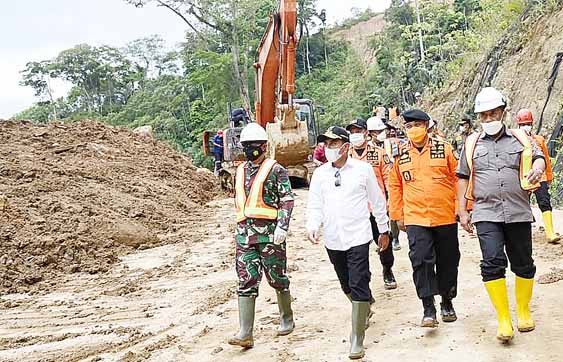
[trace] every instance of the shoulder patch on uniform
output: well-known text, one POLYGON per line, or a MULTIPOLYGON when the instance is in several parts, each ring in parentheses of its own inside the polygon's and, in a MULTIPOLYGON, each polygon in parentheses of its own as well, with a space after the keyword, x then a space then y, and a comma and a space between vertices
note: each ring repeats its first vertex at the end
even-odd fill
POLYGON ((411 162, 412 161, 410 155, 410 154, 408 151, 408 149, 402 149, 399 158, 399 165, 400 165, 411 162))
POLYGON ((373 165, 378 165, 379 163, 379 152, 376 150, 378 149, 372 149, 368 151, 366 157, 368 162, 373 165))
POLYGON ((445 142, 438 141, 434 141, 430 149, 430 155, 431 159, 442 159, 446 158, 445 149, 445 142))

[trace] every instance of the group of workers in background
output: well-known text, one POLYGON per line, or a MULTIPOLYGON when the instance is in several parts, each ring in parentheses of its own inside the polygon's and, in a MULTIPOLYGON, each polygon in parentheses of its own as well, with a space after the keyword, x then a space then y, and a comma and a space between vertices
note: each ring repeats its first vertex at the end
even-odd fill
MULTIPOLYGON (((556 243, 560 237, 554 232, 548 188, 553 177, 544 139, 532 132, 533 117, 530 111, 521 109, 516 118, 518 128, 510 129, 506 126, 507 104, 505 97, 496 88, 482 88, 475 100, 475 110, 483 131, 476 131, 469 117, 464 116, 459 123, 460 133, 450 145, 429 115, 420 109, 407 110, 400 115, 406 138, 399 137, 397 129, 376 116, 367 120, 357 119, 345 127, 333 126, 317 138, 320 145, 313 156, 318 166, 311 180, 308 197, 306 229, 312 244, 323 242, 344 293, 352 304, 349 359, 361 359, 365 354, 363 342, 375 302, 370 287, 369 248, 374 241, 382 265, 384 288, 393 290, 397 285, 392 269, 394 261, 393 251, 400 250, 399 230, 406 232, 415 288, 422 305, 422 327, 436 328, 439 324, 434 296, 441 296, 440 311, 442 322, 455 322, 457 317, 452 301, 456 297, 460 253, 457 222, 469 233, 476 231, 482 255, 481 276, 498 318, 497 338, 505 342, 514 336, 504 272, 509 265, 516 277, 517 329, 524 333, 536 328, 529 309, 536 269, 532 257, 532 213, 529 196, 534 192, 544 218, 547 241, 556 243)), ((262 272, 277 293, 280 316, 279 336, 289 334, 295 328, 287 272, 286 239, 293 207, 293 195, 287 171, 273 160, 266 158, 267 134, 257 123, 250 123, 242 130, 241 139, 247 161, 238 167, 235 181, 236 235, 236 268, 239 279, 238 291, 240 330, 228 343, 248 348, 253 346, 254 307, 262 272)))

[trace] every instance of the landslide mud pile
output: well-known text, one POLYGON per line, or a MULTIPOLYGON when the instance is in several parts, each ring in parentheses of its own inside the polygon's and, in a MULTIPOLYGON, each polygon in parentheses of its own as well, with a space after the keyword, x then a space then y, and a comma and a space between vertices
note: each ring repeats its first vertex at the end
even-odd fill
POLYGON ((93 274, 107 271, 120 255, 136 248, 147 248, 166 243, 176 242, 188 239, 191 226, 202 220, 205 209, 202 205, 216 195, 217 190, 213 176, 205 172, 198 172, 187 157, 178 153, 159 141, 136 134, 125 128, 113 128, 94 121, 85 121, 69 124, 34 125, 28 122, 2 121, 0 125, 0 293, 26 291, 37 282, 44 281, 48 283, 60 273, 88 272, 93 274))

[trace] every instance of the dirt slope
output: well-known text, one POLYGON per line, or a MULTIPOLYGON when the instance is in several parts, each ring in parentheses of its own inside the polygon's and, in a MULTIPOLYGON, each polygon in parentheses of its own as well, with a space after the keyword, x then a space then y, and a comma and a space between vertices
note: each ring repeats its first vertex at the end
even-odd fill
POLYGON ((120 255, 137 247, 144 248, 182 240, 185 235, 176 232, 178 228, 199 219, 201 205, 215 195, 214 177, 204 173, 198 173, 188 158, 176 152, 160 142, 137 135, 125 128, 114 128, 92 121, 44 126, 39 126, 26 122, 1 121, 0 126, 0 292, 21 292, 40 281, 39 289, 55 283, 54 278, 62 272, 82 272, 95 273, 107 271, 120 255))
MULTIPOLYGON (((299 190, 288 242, 289 268, 297 330, 287 337, 275 337, 278 316, 275 294, 264 279, 257 303, 255 330, 255 348, 247 351, 227 345, 226 340, 237 330, 236 276, 234 270, 233 226, 234 220, 232 200, 212 201, 206 208, 206 224, 185 225, 195 234, 182 242, 136 252, 125 257, 106 274, 99 276, 69 276, 63 285, 35 296, 18 294, 3 296, 0 311, 0 361, 7 362, 255 362, 324 362, 347 361, 348 337, 350 329, 350 304, 340 290, 337 279, 324 249, 310 244, 304 236, 306 191, 299 190)), ((372 274, 371 286, 376 300, 375 314, 366 335, 367 356, 363 361, 494 362, 522 361, 537 362, 559 362, 563 351, 563 311, 560 307, 563 288, 563 245, 547 245, 540 229, 535 227, 534 257, 539 271, 531 307, 538 329, 531 333, 516 333, 513 343, 501 346, 495 339, 496 319, 479 274, 480 253, 477 240, 460 231, 462 255, 459 280, 459 296, 454 302, 460 319, 452 324, 441 323, 438 329, 432 331, 420 329, 421 307, 414 288, 404 233, 400 239, 404 249, 396 253, 395 273, 400 287, 393 291, 384 291, 381 276, 381 268, 373 247, 371 256, 372 274)), ((508 273, 512 314, 515 321, 513 274, 508 273)), ((558 231, 563 233, 563 212, 556 212, 555 224, 558 231)))
POLYGON ((367 21, 361 22, 347 29, 342 29, 331 34, 332 37, 344 40, 349 41, 357 55, 361 57, 366 65, 371 65, 375 60, 374 55, 375 57, 374 51, 370 49, 369 45, 368 45, 370 37, 382 31, 386 24, 384 17, 384 14, 378 14, 367 21))
MULTIPOLYGON (((520 108, 530 108, 538 120, 547 95, 547 81, 557 52, 563 52, 563 10, 560 11, 537 18, 531 18, 525 24, 525 29, 529 30, 521 34, 514 34, 509 40, 515 37, 521 37, 520 41, 516 42, 515 48, 508 49, 508 56, 500 60, 498 68, 493 74, 491 85, 498 88, 508 97, 510 108, 510 120, 520 108)), ((474 68, 461 78, 455 80, 432 100, 430 104, 426 105, 437 119, 446 119, 453 115, 472 109, 474 96, 478 89, 472 89, 478 79, 484 75, 477 70, 484 67, 476 64, 474 68)), ((543 134, 549 136, 562 105, 561 100, 563 96, 563 72, 560 68, 560 74, 554 86, 550 102, 545 112, 543 134)), ((506 44, 498 44, 500 48, 506 44)))

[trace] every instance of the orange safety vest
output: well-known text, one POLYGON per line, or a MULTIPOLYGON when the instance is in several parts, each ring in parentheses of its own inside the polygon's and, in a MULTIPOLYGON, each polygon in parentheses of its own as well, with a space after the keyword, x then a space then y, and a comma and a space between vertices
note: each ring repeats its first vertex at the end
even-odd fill
POLYGON ((546 167, 546 169, 542 178, 541 182, 552 182, 554 177, 553 176, 553 171, 550 157, 549 156, 549 152, 546 143, 545 138, 539 135, 533 135, 533 137, 537 144, 541 149, 545 157, 546 167))
POLYGON ((278 215, 278 210, 266 204, 263 199, 264 184, 273 168, 278 162, 271 159, 266 159, 260 167, 251 186, 248 196, 246 195, 245 186, 245 168, 246 162, 239 165, 236 172, 235 191, 235 206, 237 223, 241 222, 249 218, 272 220, 276 220, 278 215))
MULTIPOLYGON (((523 190, 532 192, 538 189, 540 185, 538 184, 530 184, 527 179, 527 175, 532 168, 533 160, 533 145, 531 139, 523 130, 517 129, 510 129, 512 134, 522 145, 524 149, 521 155, 519 172, 520 184, 523 190)), ((465 148, 465 154, 470 172, 470 177, 468 187, 465 196, 466 200, 474 201, 473 193, 474 181, 474 177, 473 158, 476 146, 481 136, 481 133, 473 133, 466 139, 465 148)))

